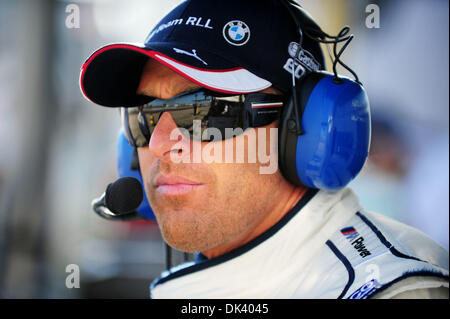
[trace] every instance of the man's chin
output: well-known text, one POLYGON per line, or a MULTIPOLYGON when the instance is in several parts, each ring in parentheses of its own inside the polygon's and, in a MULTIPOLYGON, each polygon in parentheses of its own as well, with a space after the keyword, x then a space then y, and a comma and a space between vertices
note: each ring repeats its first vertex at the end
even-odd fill
POLYGON ((204 228, 206 225, 200 221, 199 214, 203 213, 199 210, 194 210, 180 209, 178 210, 166 210, 163 212, 160 211, 156 214, 159 227, 164 241, 170 246, 178 250, 191 253, 201 251, 212 248, 211 242, 214 242, 213 238, 209 238, 214 231, 211 227, 204 228))
POLYGON ((162 231, 162 235, 165 242, 171 247, 183 252, 192 253, 203 251, 209 249, 209 246, 204 244, 207 242, 205 239, 201 240, 196 240, 195 236, 190 237, 190 236, 186 237, 186 234, 182 234, 182 236, 178 236, 170 231, 162 231))

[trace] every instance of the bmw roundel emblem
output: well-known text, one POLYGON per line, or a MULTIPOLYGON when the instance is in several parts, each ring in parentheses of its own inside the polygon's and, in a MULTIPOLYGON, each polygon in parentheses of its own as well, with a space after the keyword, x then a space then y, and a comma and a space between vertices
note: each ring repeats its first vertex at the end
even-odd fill
POLYGON ((241 46, 247 43, 250 37, 250 30, 248 26, 243 22, 238 20, 234 20, 229 22, 224 26, 223 31, 223 35, 227 42, 233 45, 237 46, 241 46))

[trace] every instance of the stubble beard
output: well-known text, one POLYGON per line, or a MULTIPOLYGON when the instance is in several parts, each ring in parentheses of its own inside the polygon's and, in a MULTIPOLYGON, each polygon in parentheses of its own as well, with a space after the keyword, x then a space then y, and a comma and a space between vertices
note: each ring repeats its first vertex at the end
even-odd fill
MULTIPOLYGON (((253 164, 239 164, 235 170, 230 170, 231 176, 220 180, 209 166, 198 164, 176 164, 161 161, 150 171, 150 177, 158 173, 179 175, 206 184, 201 188, 185 195, 169 197, 158 194, 153 186, 146 183, 148 197, 155 214, 162 235, 168 245, 181 251, 190 252, 205 251, 219 246, 246 236, 271 207, 273 191, 266 189, 257 189, 263 185, 269 186, 274 182, 262 183, 255 182, 253 174, 258 174, 258 166, 253 164)), ((276 177, 267 175, 264 177, 270 179, 276 177)))

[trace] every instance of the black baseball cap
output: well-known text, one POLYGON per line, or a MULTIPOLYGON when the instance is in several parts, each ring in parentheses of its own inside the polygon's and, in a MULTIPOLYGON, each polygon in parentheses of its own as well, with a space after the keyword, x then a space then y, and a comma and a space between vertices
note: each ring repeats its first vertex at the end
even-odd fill
MULTIPOLYGON (((80 77, 80 87, 85 97, 97 104, 110 107, 125 107, 142 105, 150 101, 152 97, 136 94, 143 68, 148 58, 152 58, 167 66, 181 75, 203 87, 220 92, 234 94, 242 94, 256 92, 273 86, 285 93, 290 91, 292 83, 291 71, 296 45, 300 38, 298 28, 289 12, 280 0, 188 0, 183 2, 165 16, 148 35, 143 44, 116 43, 107 45, 95 51, 82 65, 80 77)), ((303 36, 302 47, 311 62, 303 65, 303 69, 323 69, 324 60, 320 45, 309 37, 303 36)))

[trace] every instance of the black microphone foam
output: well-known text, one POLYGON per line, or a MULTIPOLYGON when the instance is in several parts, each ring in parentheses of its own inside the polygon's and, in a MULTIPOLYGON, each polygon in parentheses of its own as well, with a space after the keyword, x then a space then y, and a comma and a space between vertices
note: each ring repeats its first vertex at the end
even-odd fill
POLYGON ((108 185, 105 194, 105 203, 107 208, 114 213, 119 215, 122 214, 126 214, 134 211, 138 208, 141 203, 143 199, 143 191, 141 183, 135 178, 131 177, 123 177, 108 185))

